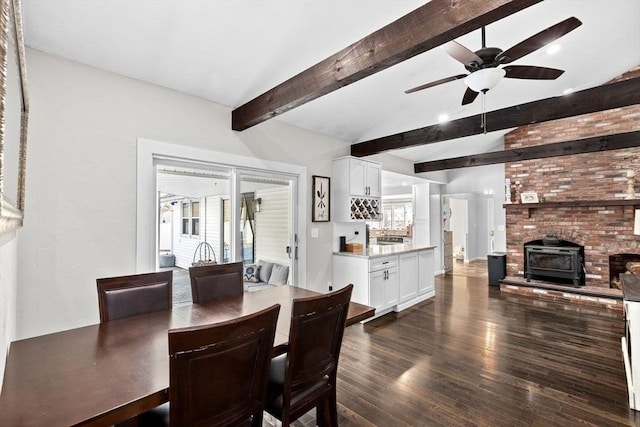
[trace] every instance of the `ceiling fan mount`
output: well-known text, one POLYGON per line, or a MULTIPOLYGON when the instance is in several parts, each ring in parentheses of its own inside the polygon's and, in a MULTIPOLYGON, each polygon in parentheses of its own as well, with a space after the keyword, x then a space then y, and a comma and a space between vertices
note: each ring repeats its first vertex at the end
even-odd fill
POLYGON ((453 40, 440 47, 452 57, 461 63, 470 74, 460 74, 441 79, 406 90, 405 93, 411 93, 463 78, 468 87, 463 97, 462 105, 472 103, 480 92, 485 93, 490 89, 496 86, 502 78, 544 80, 556 80, 565 70, 536 66, 510 65, 500 67, 519 59, 541 48, 563 36, 581 25, 581 21, 573 16, 534 35, 510 48, 505 51, 496 47, 486 47, 485 27, 481 28, 482 48, 474 52, 453 40), (488 69, 497 69, 493 72, 477 72, 488 69))
POLYGON ((507 58, 505 57, 500 58, 500 60, 496 60, 499 54, 503 53, 502 49, 494 47, 484 47, 474 53, 484 61, 481 63, 475 60, 470 61, 468 64, 464 64, 465 68, 470 72, 474 72, 480 69, 487 68, 494 68, 504 63, 507 58))

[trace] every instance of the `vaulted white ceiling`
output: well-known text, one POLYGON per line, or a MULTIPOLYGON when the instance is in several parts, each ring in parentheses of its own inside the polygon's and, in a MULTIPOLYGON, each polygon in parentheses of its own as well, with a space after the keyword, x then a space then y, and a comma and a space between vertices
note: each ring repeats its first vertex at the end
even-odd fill
MULTIPOLYGON (((200 97, 235 108, 294 75, 425 3, 411 0, 316 0, 308 1, 272 0, 257 1, 189 0, 23 0, 25 39, 27 46, 83 63, 200 97)), ((557 41, 561 50, 552 56, 543 49, 515 61, 513 65, 536 65, 564 69, 566 73, 554 81, 504 80, 486 95, 486 109, 492 110, 559 95, 566 89, 580 90, 599 85, 640 64, 640 0, 547 0, 487 26, 487 45, 506 49, 542 30, 571 16, 579 18, 584 24, 557 41)), ((468 106, 460 106, 465 84, 460 80, 408 95, 403 90, 434 80, 465 72, 462 65, 436 48, 279 116, 275 119, 342 139, 352 143, 435 124, 442 113, 453 119, 481 113, 481 99, 468 106)), ((493 150, 500 145, 503 132, 494 133, 396 151, 391 153, 415 161, 432 160, 493 150)), ((481 47, 479 30, 456 40, 473 51, 481 47)))

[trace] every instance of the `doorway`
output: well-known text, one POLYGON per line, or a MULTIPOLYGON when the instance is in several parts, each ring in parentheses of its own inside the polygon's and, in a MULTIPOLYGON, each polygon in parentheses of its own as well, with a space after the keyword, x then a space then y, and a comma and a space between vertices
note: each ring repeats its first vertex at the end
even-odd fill
POLYGON ((445 229, 452 231, 452 248, 454 260, 461 261, 465 263, 480 259, 486 259, 486 256, 495 250, 494 209, 495 201, 493 195, 477 193, 461 193, 457 194, 442 195, 442 204, 450 209, 450 217, 445 222, 445 229))
MULTIPOLYGON (((285 254, 288 246, 291 256, 288 279, 290 284, 306 288, 306 260, 307 178, 307 171, 305 167, 249 157, 144 139, 138 139, 137 168, 136 271, 140 273, 159 270, 161 208, 160 199, 162 192, 158 185, 158 169, 163 165, 183 168, 214 176, 218 181, 218 186, 228 186, 223 197, 222 192, 208 193, 204 204, 202 200, 190 209, 192 214, 189 218, 184 218, 184 211, 173 211, 175 215, 180 215, 181 220, 190 219, 191 221, 181 221, 179 230, 183 230, 182 225, 199 223, 198 231, 201 240, 207 239, 213 246, 216 258, 222 260, 226 248, 230 255, 229 261, 241 260, 242 237, 241 228, 242 211, 241 194, 249 192, 241 182, 243 175, 276 178, 287 183, 289 198, 288 207, 289 229, 281 234, 290 236, 284 248, 285 254), (224 232, 223 199, 229 199, 229 231, 224 232), (218 213, 218 221, 212 220, 212 210, 218 213), (203 228, 206 220, 207 228, 203 228)), ((259 229, 256 238, 256 257, 260 256, 259 229)), ((173 218, 173 225, 178 222, 173 218)), ((177 232, 174 226, 173 235, 177 232)))
POLYGON ((468 200, 449 197, 449 206, 451 210, 450 227, 452 234, 453 256, 455 261, 469 262, 469 229, 468 225, 469 221, 469 204, 468 200))
POLYGON ((157 166, 158 210, 159 225, 158 254, 160 267, 175 267, 187 269, 196 261, 211 261, 221 263, 242 261, 246 264, 253 264, 261 260, 287 265, 289 273, 289 283, 294 283, 296 272, 295 260, 297 252, 293 218, 295 177, 270 172, 248 171, 216 165, 192 165, 168 161, 158 161, 157 166), (239 181, 239 195, 235 196, 231 190, 231 179, 239 181), (162 262, 165 255, 172 255, 172 265, 167 265, 162 262), (204 243, 207 249, 201 249, 204 243))

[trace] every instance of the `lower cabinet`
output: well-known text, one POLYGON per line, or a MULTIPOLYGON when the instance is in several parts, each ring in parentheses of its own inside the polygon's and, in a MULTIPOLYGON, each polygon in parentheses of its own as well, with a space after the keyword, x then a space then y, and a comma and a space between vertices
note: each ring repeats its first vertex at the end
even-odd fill
POLYGON ((419 296, 435 294, 434 289, 434 251, 420 251, 418 254, 418 294, 419 296))
POLYGON ((370 306, 376 308, 376 311, 383 310, 396 305, 398 301, 398 268, 396 267, 387 269, 369 272, 370 302, 370 306))
POLYGON ((354 285, 352 296, 353 301, 374 307, 376 311, 374 318, 394 310, 400 311, 416 303, 434 296, 434 260, 433 249, 424 249, 419 251, 415 250, 394 255, 370 258, 365 256, 333 255, 334 262, 333 283, 337 289, 350 283, 354 285))
POLYGON ((417 297, 418 295, 418 252, 413 252, 399 255, 399 268, 400 272, 399 283, 399 303, 405 303, 417 297))

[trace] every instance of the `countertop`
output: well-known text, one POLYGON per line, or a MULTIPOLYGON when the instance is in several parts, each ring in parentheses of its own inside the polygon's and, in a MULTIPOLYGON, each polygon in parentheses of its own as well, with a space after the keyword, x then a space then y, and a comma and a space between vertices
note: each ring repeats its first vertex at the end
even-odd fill
POLYGON ((365 258, 373 258, 412 252, 429 249, 434 249, 436 245, 399 244, 398 244, 396 245, 371 245, 362 252, 334 252, 334 255, 365 258))
POLYGON ((632 274, 621 274, 620 277, 621 277, 623 294, 624 299, 628 301, 640 302, 640 277, 632 274))

